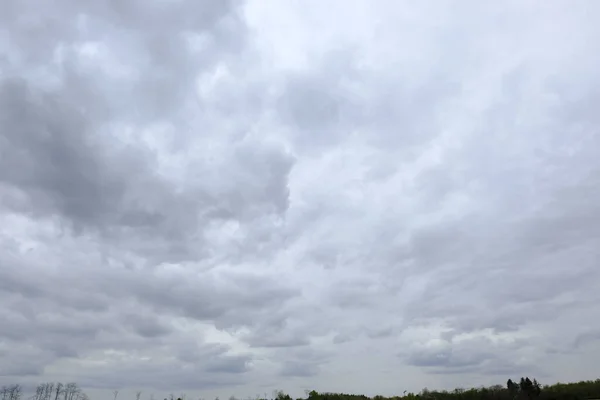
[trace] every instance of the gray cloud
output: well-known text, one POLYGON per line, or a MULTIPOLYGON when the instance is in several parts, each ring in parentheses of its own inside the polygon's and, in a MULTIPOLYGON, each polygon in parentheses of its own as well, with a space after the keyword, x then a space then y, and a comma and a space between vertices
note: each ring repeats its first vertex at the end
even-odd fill
POLYGON ((479 2, 414 4, 309 1, 300 6, 284 2, 187 1, 54 1, 6 1, 0 20, 0 311, 0 384, 18 382, 30 387, 38 381, 76 381, 100 399, 110 399, 112 389, 139 390, 159 396, 185 389, 193 396, 243 396, 279 388, 299 397, 305 388, 390 394, 398 390, 387 374, 403 375, 411 384, 410 390, 500 382, 534 372, 546 382, 572 376, 585 379, 597 357, 597 308, 600 177, 598 117, 592 105, 597 103, 600 59, 592 45, 600 39, 597 3, 529 5, 514 1, 482 7, 479 2))
POLYGON ((328 362, 331 355, 327 352, 310 349, 301 349, 293 351, 286 351, 287 355, 287 360, 282 363, 279 372, 280 375, 286 377, 313 377, 319 374, 320 370, 320 367, 328 362))

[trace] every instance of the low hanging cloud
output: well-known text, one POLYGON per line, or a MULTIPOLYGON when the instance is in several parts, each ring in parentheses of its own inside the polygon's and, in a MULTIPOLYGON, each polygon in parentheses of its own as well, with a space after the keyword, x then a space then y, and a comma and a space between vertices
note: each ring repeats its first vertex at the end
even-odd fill
POLYGON ((75 381, 106 400, 120 387, 161 395, 184 390, 199 396, 245 396, 281 388, 299 397, 307 389, 389 395, 398 391, 395 375, 404 377, 409 390, 499 383, 526 374, 546 381, 586 379, 597 357, 600 326, 592 317, 598 310, 600 218, 600 122, 593 106, 600 97, 600 59, 593 45, 600 37, 596 22, 600 9, 594 2, 536 4, 511 1, 485 6, 475 1, 402 4, 391 1, 316 2, 234 1, 7 1, 0 19, 0 370, 0 384, 75 381))

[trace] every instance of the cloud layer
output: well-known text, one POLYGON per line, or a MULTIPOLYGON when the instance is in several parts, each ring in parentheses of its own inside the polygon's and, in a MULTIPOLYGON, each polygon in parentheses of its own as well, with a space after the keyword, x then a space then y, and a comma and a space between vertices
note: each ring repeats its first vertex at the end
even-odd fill
POLYGON ((306 389, 389 394, 428 387, 450 387, 496 383, 527 374, 543 382, 586 378, 600 352, 599 294, 600 274, 600 120, 594 106, 600 98, 600 56, 594 47, 600 38, 600 7, 594 1, 567 2, 425 2, 413 5, 389 1, 316 2, 153 0, 43 2, 8 0, 0 22, 0 383, 74 380, 101 399, 110 397, 113 389, 138 390, 159 395, 183 391, 201 396, 262 394, 280 388, 299 396, 306 389))

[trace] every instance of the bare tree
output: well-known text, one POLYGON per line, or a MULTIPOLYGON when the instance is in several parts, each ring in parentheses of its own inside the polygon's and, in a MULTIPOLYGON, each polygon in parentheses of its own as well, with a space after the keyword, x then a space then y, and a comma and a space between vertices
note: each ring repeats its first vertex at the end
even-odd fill
POLYGON ((143 391, 137 391, 136 394, 136 400, 140 400, 140 399, 142 392, 143 391))
POLYGON ((56 385, 52 382, 47 382, 49 383, 45 383, 44 386, 42 400, 51 400, 54 390, 54 385, 56 385))
POLYGON ((35 392, 31 399, 34 400, 43 400, 45 385, 46 384, 38 384, 36 387, 35 392))
POLYGON ((7 398, 8 388, 6 386, 2 386, 0 389, 0 400, 6 400, 7 398))
POLYGON ((22 388, 19 384, 15 384, 7 387, 4 389, 3 387, 3 399, 6 400, 20 400, 22 396, 22 388))
POLYGON ((113 392, 114 400, 116 400, 119 393, 119 390, 114 390, 113 392))
POLYGON ((76 383, 72 382, 70 382, 64 385, 63 394, 63 400, 76 400, 77 397, 81 394, 81 390, 76 383))
POLYGON ((54 390, 55 395, 54 400, 58 400, 59 396, 63 391, 63 384, 59 382, 58 382, 54 390))
POLYGON ((32 396, 32 400, 51 400, 51 399, 53 392, 54 387, 54 383, 50 382, 46 382, 48 383, 42 383, 36 386, 35 394, 32 396))

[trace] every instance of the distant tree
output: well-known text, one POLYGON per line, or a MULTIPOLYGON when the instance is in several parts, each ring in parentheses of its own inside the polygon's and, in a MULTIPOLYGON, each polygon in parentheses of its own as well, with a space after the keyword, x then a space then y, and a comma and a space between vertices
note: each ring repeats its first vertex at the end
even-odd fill
POLYGON ((14 398, 17 392, 18 394, 19 390, 20 389, 17 389, 18 385, 11 385, 7 386, 2 386, 2 388, 0 388, 0 399, 3 400, 10 400, 14 398))
POLYGON ((43 400, 51 400, 54 390, 55 385, 53 382, 49 382, 45 384, 44 383, 44 387, 43 400))
POLYGON ((12 400, 17 400, 21 399, 23 390, 21 386, 17 384, 18 385, 13 385, 12 400))
POLYGON ((63 395, 63 399, 66 400, 77 400, 83 392, 81 390, 76 383, 72 382, 71 382, 64 385, 63 395))
POLYGON ((521 377, 519 386, 520 388, 520 393, 525 396, 529 397, 529 393, 531 389, 532 384, 531 380, 529 380, 528 376, 527 378, 521 377))
POLYGON ((276 392, 275 399, 278 400, 293 400, 290 395, 285 393, 281 390, 279 390, 276 392))
POLYGON ((508 379, 507 384, 507 389, 509 393, 511 398, 514 399, 518 395, 519 389, 519 385, 512 381, 512 379, 508 379))
POLYGON ((529 378, 526 378, 526 396, 530 399, 534 399, 538 397, 541 393, 541 387, 540 389, 539 384, 535 378, 532 382, 529 378))
POLYGON ((541 393, 541 386, 535 378, 533 381, 528 377, 521 377, 519 383, 516 383, 510 379, 507 382, 507 389, 510 396, 513 399, 519 398, 532 400, 540 397, 541 393))
POLYGON ((55 387, 54 392, 54 400, 58 400, 59 396, 62 394, 63 390, 63 384, 59 382, 58 382, 55 387))
POLYGON ((40 384, 36 387, 35 392, 36 393, 32 396, 32 400, 43 400, 45 384, 40 384))
POLYGON ((317 391, 313 390, 311 390, 308 394, 308 396, 307 396, 309 400, 314 400, 319 398, 319 393, 317 391))

